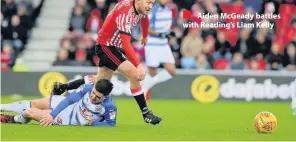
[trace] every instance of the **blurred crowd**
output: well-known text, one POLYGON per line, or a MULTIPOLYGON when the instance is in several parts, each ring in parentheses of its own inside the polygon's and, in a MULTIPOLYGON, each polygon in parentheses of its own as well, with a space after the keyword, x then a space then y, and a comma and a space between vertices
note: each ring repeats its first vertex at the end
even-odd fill
POLYGON ((188 33, 184 38, 182 37, 180 52, 181 50, 180 64, 182 68, 214 69, 219 70, 227 69, 238 70, 248 69, 249 70, 296 70, 296 16, 296 10, 295 1, 274 0, 254 1, 248 4, 241 0, 231 1, 228 3, 217 3, 212 0, 203 1, 197 0, 196 4, 192 5, 191 10, 193 14, 204 13, 216 14, 223 13, 251 14, 254 15, 255 13, 262 14, 279 14, 281 18, 279 19, 236 19, 200 19, 193 15, 191 21, 199 23, 202 21, 208 23, 216 23, 217 21, 223 23, 235 23, 239 22, 246 23, 254 23, 262 22, 263 25, 270 23, 274 23, 275 27, 271 29, 267 28, 238 28, 196 29, 189 29, 188 33), (260 7, 256 10, 254 7, 260 7))
POLYGON ((8 69, 13 66, 18 55, 24 50, 28 40, 30 37, 30 33, 31 29, 35 26, 35 21, 39 14, 44 0, 1 0, 1 70, 3 71, 8 69))
MULTIPOLYGON (((215 69, 220 70, 227 69, 240 70, 244 69, 255 70, 296 70, 296 33, 295 6, 295 1, 291 0, 264 0, 254 1, 230 0, 200 0, 192 1, 194 0, 177 1, 169 0, 168 6, 172 9, 174 22, 172 29, 176 36, 168 40, 176 60, 176 65, 178 68, 193 69, 215 69), (217 22, 217 19, 203 19, 196 18, 195 14, 200 13, 209 13, 213 14, 220 13, 230 13, 234 12, 239 14, 248 13, 252 14, 256 13, 265 14, 272 13, 281 15, 281 19, 277 20, 271 19, 255 19, 253 20, 243 19, 243 23, 266 22, 275 23, 276 27, 272 29, 264 28, 258 28, 251 29, 247 28, 241 29, 236 28, 228 29, 219 28, 217 29, 193 28, 187 29, 181 24, 190 21, 182 19, 182 9, 190 9, 193 14, 191 22, 202 22, 212 23, 217 22)), ((100 61, 94 54, 93 47, 97 34, 101 27, 107 14, 115 5, 117 1, 93 0, 77 0, 76 4, 71 15, 69 26, 69 32, 65 34, 61 41, 61 48, 57 60, 53 65, 94 66, 100 61)), ((132 45, 137 53, 144 63, 145 60, 143 47, 139 43, 141 36, 141 31, 139 26, 133 29, 132 37, 133 35, 132 45)), ((228 20, 218 19, 222 22, 233 22, 238 19, 228 20)))

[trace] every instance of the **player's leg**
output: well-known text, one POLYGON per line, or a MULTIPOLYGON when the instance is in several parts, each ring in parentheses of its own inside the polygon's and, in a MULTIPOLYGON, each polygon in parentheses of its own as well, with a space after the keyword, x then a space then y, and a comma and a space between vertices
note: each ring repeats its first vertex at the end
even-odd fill
POLYGON ((22 112, 21 114, 14 117, 15 122, 20 123, 27 123, 29 119, 27 118, 32 118, 36 120, 40 120, 44 115, 50 113, 50 111, 56 107, 61 101, 65 99, 65 97, 63 96, 51 95, 53 96, 43 98, 41 99, 36 100, 32 100, 31 107, 22 112))
POLYGON ((42 119, 42 117, 50 113, 51 111, 51 109, 42 110, 42 109, 35 108, 31 108, 26 110, 23 112, 23 117, 26 117, 31 118, 38 121, 42 119))
MULTIPOLYGON (((123 51, 119 48, 112 46, 106 47, 108 46, 97 46, 96 49, 96 53, 99 58, 100 58, 100 62, 99 66, 104 66, 109 69, 113 71, 117 70, 123 74, 130 82, 131 91, 141 110, 143 114, 144 118, 147 123, 156 124, 158 124, 161 120, 162 119, 154 115, 148 110, 143 91, 141 87, 140 83, 137 79, 137 74, 136 67, 129 61, 126 58, 123 51)), ((100 78, 100 76, 97 77, 100 78)))
POLYGON ((165 69, 165 70, 160 71, 157 75, 153 76, 155 77, 155 81, 158 83, 164 82, 169 80, 173 78, 173 77, 176 73, 175 64, 173 63, 164 63, 163 65, 165 69))
POLYGON ((98 45, 95 46, 96 55, 100 58, 100 61, 98 65, 98 70, 95 78, 96 80, 105 79, 111 79, 114 73, 114 72, 117 68, 120 62, 125 60, 125 57, 124 59, 119 51, 117 51, 116 47, 111 47, 103 46, 98 44, 98 45))
POLYGON ((47 96, 49 97, 45 97, 40 99, 32 100, 31 103, 31 108, 37 108, 43 110, 50 109, 50 104, 53 96, 47 96))
POLYGON ((148 67, 148 73, 145 77, 145 78, 142 82, 143 87, 145 92, 144 92, 147 103, 150 100, 151 96, 151 89, 155 84, 153 78, 157 73, 157 68, 155 67, 148 67))
POLYGON ((130 89, 132 94, 136 100, 141 110, 143 111, 147 109, 147 105, 145 101, 144 94, 143 96, 143 91, 141 87, 140 81, 137 80, 137 72, 136 67, 129 61, 127 60, 120 64, 119 68, 118 66, 118 71, 124 75, 130 82, 130 89))
POLYGON ((16 102, 9 104, 1 104, 1 111, 5 111, 10 112, 10 111, 19 113, 20 114, 25 110, 31 108, 48 109, 50 109, 50 97, 44 97, 44 98, 33 100, 29 101, 31 100, 25 100, 16 102))
POLYGON ((147 75, 146 76, 143 82, 143 87, 145 90, 145 97, 147 101, 148 99, 149 101, 150 97, 151 88, 157 84, 162 83, 160 82, 165 82, 171 79, 172 79, 175 74, 175 64, 167 63, 163 64, 165 70, 163 70, 158 73, 156 68, 149 67, 148 70, 149 70, 149 74, 147 75))
POLYGON ((146 75, 144 82, 143 80, 143 85, 146 90, 148 90, 152 88, 155 85, 159 83, 164 82, 168 80, 172 79, 175 74, 175 61, 173 55, 169 46, 165 47, 160 47, 156 49, 158 50, 153 49, 152 51, 154 52, 153 57, 155 57, 154 61, 151 60, 149 56, 152 56, 152 54, 147 54, 148 59, 147 64, 149 67, 149 74, 151 75, 146 75), (163 65, 165 69, 157 73, 155 65, 160 64, 160 63, 164 63, 163 65), (167 56, 162 56, 165 55, 167 56))
POLYGON ((114 71, 104 66, 100 67, 98 67, 98 71, 96 76, 95 79, 96 80, 105 79, 109 79, 109 81, 112 77, 114 73, 114 71))
POLYGON ((15 116, 13 115, 9 115, 1 114, 1 122, 4 123, 16 123, 25 124, 31 121, 31 119, 37 120, 37 121, 41 120, 43 116, 49 113, 50 113, 51 110, 49 109, 43 110, 36 108, 30 108, 28 109, 27 109, 21 114, 15 116))
POLYGON ((51 109, 43 110, 36 108, 30 108, 26 110, 22 113, 22 114, 14 116, 12 115, 7 115, 1 114, 1 122, 6 123, 16 123, 25 124, 30 122, 32 118, 33 119, 38 121, 41 120, 43 116, 49 113, 50 113, 51 109))
POLYGON ((1 111, 4 112, 16 112, 20 114, 21 113, 25 110, 25 109, 30 108, 31 104, 31 101, 29 100, 21 100, 23 101, 19 101, 8 104, 1 104, 1 111))
POLYGON ((146 91, 150 89, 156 84, 154 80, 154 77, 157 73, 157 68, 155 67, 149 67, 148 65, 148 74, 146 74, 145 79, 142 81, 143 89, 146 91))
POLYGON ((137 80, 137 73, 136 68, 132 63, 127 60, 120 64, 119 68, 118 66, 118 71, 122 73, 130 82, 130 86, 131 92, 139 106, 142 112, 143 116, 144 119, 146 123, 150 123, 154 125, 159 123, 163 120, 160 117, 156 116, 148 109, 144 94, 144 92, 142 89, 140 81, 137 80))
POLYGON ((153 75, 154 77, 157 73, 157 69, 159 66, 160 65, 159 56, 163 56, 164 55, 160 55, 159 52, 158 53, 160 47, 146 46, 145 51, 145 56, 146 64, 148 67, 148 74, 146 74, 145 78, 142 82, 143 88, 146 92, 147 91, 152 87, 154 83, 153 82, 153 75))
POLYGON ((175 68, 175 60, 171 50, 168 44, 166 47, 161 48, 161 50, 159 52, 162 54, 167 56, 160 56, 159 59, 160 62, 163 63, 165 70, 163 70, 158 73, 153 77, 156 84, 167 81, 173 78, 173 77, 176 73, 175 68))
POLYGON ((28 109, 27 109, 20 114, 15 116, 14 115, 2 114, 1 115, 1 122, 4 123, 16 123, 25 124, 30 122, 32 118, 33 119, 38 121, 41 120, 43 116, 49 113, 50 113, 51 109, 43 110, 36 108, 30 108, 28 109))

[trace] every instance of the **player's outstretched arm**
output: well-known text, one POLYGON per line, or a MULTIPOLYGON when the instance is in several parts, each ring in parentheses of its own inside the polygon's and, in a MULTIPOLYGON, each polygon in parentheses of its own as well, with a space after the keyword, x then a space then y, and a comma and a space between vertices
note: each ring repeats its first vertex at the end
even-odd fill
POLYGON ((49 114, 54 118, 62 111, 70 105, 78 101, 90 90, 91 90, 92 86, 90 85, 83 85, 74 92, 73 92, 69 95, 62 101, 58 104, 56 108, 49 114))
POLYGON ((111 127, 115 127, 116 126, 116 122, 114 121, 115 122, 108 121, 110 122, 103 122, 93 121, 91 125, 91 126, 104 127, 104 126, 111 127))

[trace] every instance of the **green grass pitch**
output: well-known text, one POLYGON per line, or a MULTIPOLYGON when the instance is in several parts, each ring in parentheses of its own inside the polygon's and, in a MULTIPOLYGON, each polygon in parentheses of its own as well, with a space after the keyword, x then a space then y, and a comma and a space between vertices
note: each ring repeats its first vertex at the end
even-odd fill
MULTIPOLYGON (((163 118, 163 122, 159 125, 154 126, 144 123, 136 103, 133 98, 126 99, 114 98, 118 108, 118 114, 117 127, 113 128, 82 126, 63 126, 41 127, 36 121, 29 124, 2 124, 1 131, 1 139, 5 141, 10 140, 37 140, 41 141, 60 140, 84 141, 101 140, 107 141, 111 140, 115 141, 120 140, 148 140, 152 141, 165 140, 171 141, 176 140, 210 140, 214 141, 225 140, 227 141, 232 140, 263 140, 267 141, 282 140, 296 140, 296 117, 291 114, 290 104, 282 102, 233 102, 227 101, 217 102, 210 104, 201 104, 192 100, 150 100, 149 106, 155 114, 159 115, 163 118), (262 111, 270 111, 277 117, 278 125, 273 134, 257 134, 253 126, 253 120, 256 114, 262 111)), ((1 97, 3 103, 9 103, 15 101, 8 97, 1 97)), ((32 97, 25 97, 21 99, 32 99, 32 97)))

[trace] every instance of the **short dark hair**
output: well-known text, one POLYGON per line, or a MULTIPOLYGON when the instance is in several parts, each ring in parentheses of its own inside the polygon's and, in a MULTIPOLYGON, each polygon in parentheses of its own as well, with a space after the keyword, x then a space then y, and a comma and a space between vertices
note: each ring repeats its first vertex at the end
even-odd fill
POLYGON ((97 81, 95 85, 95 89, 99 92, 103 94, 105 96, 109 95, 113 88, 113 85, 109 80, 105 79, 100 79, 102 80, 97 81))

